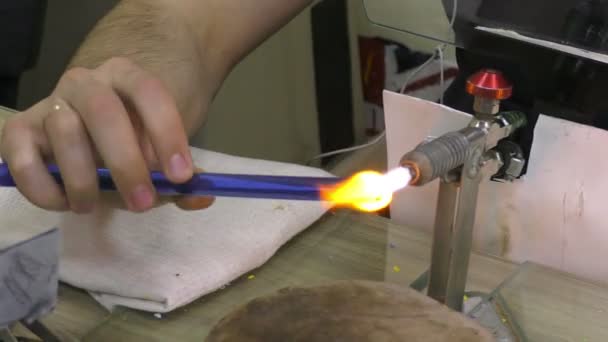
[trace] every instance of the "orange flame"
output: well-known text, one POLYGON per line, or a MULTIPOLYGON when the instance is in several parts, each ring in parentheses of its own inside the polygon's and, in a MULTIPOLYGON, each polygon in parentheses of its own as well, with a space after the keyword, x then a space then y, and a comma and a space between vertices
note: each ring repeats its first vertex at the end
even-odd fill
POLYGON ((343 207, 348 207, 367 212, 374 212, 386 208, 392 201, 393 193, 407 186, 410 182, 412 177, 410 171, 405 168, 398 168, 391 171, 386 174, 382 174, 374 171, 364 171, 356 174, 347 180, 336 186, 321 189, 321 198, 332 206, 343 207))

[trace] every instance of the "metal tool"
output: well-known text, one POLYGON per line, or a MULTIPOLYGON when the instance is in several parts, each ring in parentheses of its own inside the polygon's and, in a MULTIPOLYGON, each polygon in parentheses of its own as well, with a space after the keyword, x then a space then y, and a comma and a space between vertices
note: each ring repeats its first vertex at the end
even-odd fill
MULTIPOLYGON (((321 200, 321 188, 333 186, 345 181, 341 178, 333 177, 300 177, 230 174, 206 173, 195 174, 191 180, 183 184, 173 184, 160 172, 151 172, 151 180, 158 193, 164 195, 189 195, 235 197, 317 201, 321 200)), ((116 187, 112 179, 109 169, 98 169, 97 174, 101 191, 116 191, 116 187)), ((0 164, 0 186, 16 186, 7 164, 0 164)), ((48 171, 56 180, 59 184, 63 184, 58 166, 49 166, 48 171)))
POLYGON ((500 72, 493 70, 483 70, 469 78, 466 88, 468 93, 475 96, 475 117, 467 127, 422 144, 412 151, 404 155, 401 161, 401 165, 410 169, 413 176, 412 185, 421 186, 441 177, 433 240, 428 295, 456 310, 461 311, 463 303, 472 238, 479 184, 484 178, 505 181, 511 181, 519 177, 523 169, 524 161, 522 155, 514 147, 505 148, 502 141, 526 124, 526 116, 519 112, 511 112, 499 113, 499 102, 509 97, 512 93, 512 87, 500 72))

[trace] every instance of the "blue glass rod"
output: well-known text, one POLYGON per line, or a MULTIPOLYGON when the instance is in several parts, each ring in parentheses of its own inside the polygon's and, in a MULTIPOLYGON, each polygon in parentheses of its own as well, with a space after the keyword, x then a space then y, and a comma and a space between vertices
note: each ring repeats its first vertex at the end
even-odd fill
MULTIPOLYGON (((229 197, 273 199, 319 201, 321 197, 320 188, 336 185, 343 181, 343 178, 331 177, 303 177, 236 174, 204 173, 195 174, 189 182, 182 184, 173 184, 160 172, 151 172, 151 181, 160 195, 195 195, 221 197, 229 197)), ((116 187, 113 181, 109 169, 99 168, 97 172, 101 191, 116 191, 116 187)), ((14 187, 15 183, 6 164, 0 163, 0 186, 9 187, 14 187)), ((61 186, 63 182, 58 167, 51 164, 47 169, 61 186)))

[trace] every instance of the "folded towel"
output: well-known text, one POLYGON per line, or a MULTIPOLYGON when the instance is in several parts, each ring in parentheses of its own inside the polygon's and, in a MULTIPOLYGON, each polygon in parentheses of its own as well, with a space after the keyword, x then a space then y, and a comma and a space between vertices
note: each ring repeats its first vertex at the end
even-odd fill
MULTIPOLYGON (((61 281, 89 291, 105 307, 123 306, 153 312, 169 312, 219 288, 247 272, 262 265, 287 241, 319 219, 326 210, 321 203, 300 201, 218 198, 212 207, 204 211, 186 212, 168 204, 144 214, 136 214, 100 206, 92 215, 61 214, 43 211, 31 205, 15 189, 0 189, 0 232, 10 226, 11 239, 16 239, 15 234, 27 237, 50 227, 59 227, 63 232, 63 248, 60 267, 61 281)), ((239 173, 324 177, 331 175, 322 170, 289 164, 236 157, 192 148, 194 163, 210 172, 239 173)))

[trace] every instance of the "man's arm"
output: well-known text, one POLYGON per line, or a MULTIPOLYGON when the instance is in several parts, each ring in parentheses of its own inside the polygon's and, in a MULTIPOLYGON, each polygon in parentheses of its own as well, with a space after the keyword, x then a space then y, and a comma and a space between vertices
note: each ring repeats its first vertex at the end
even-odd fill
POLYGON ((113 57, 126 57, 163 80, 176 100, 189 134, 194 133, 202 123, 209 104, 230 70, 253 49, 288 22, 313 0, 260 0, 256 1, 236 0, 123 0, 94 28, 71 62, 71 66, 96 67, 113 57))
MULTIPOLYGON (((211 100, 234 65, 266 38, 286 23, 311 1, 305 0, 123 0, 94 28, 71 62, 71 67, 63 76, 50 96, 29 109, 8 120, 4 127, 1 148, 3 158, 8 164, 19 190, 33 203, 45 209, 70 210, 81 213, 91 212, 100 198, 95 166, 102 164, 110 169, 115 184, 128 208, 134 211, 144 211, 153 207, 157 199, 149 174, 151 168, 162 170, 172 182, 181 183, 191 178, 194 168, 188 145, 187 130, 190 134, 200 126, 211 100), (65 189, 59 187, 45 168, 48 161, 56 162, 61 172, 65 189)), ((201 208, 211 203, 204 199, 201 208)))

